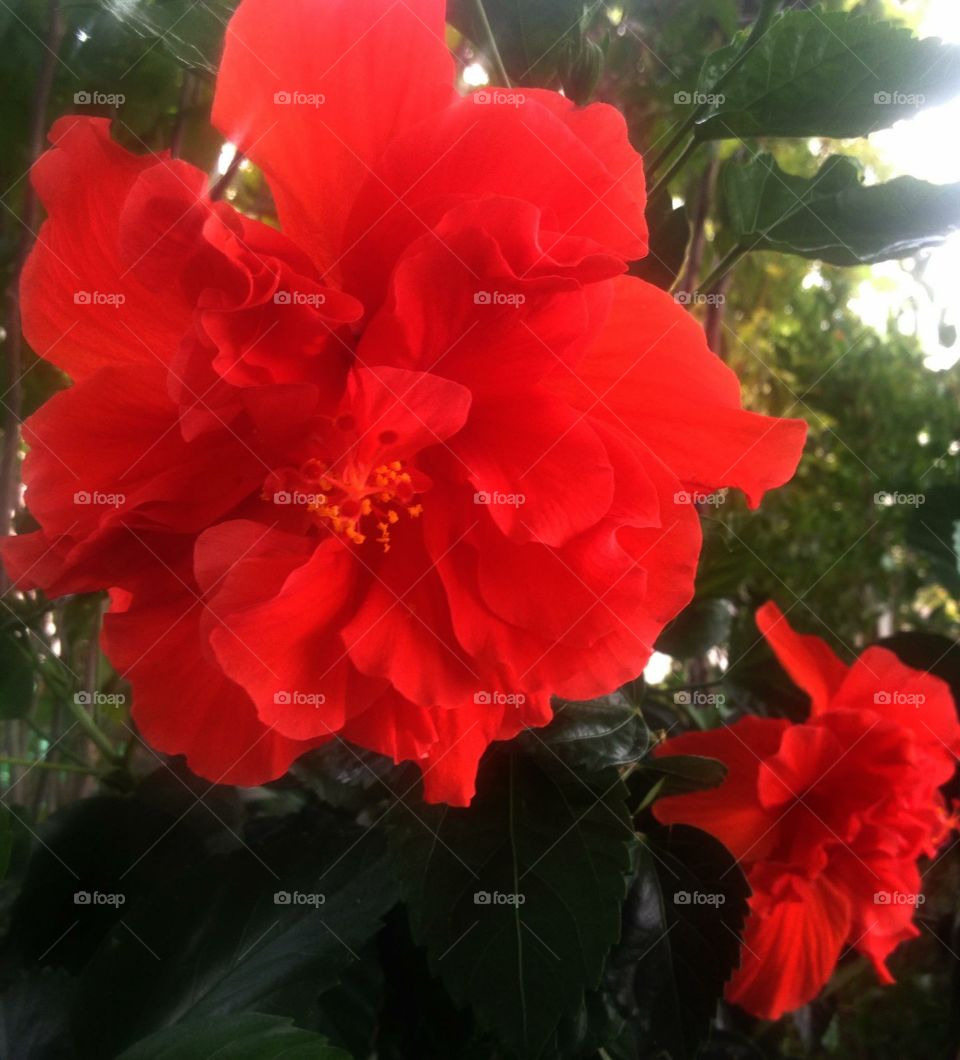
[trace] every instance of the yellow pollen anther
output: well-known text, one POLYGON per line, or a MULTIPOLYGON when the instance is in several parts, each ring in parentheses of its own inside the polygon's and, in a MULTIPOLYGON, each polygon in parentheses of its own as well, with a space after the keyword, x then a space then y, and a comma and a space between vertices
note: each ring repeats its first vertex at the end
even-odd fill
POLYGON ((413 479, 400 460, 394 460, 367 471, 355 466, 348 466, 334 474, 321 460, 311 459, 302 466, 302 473, 312 480, 313 487, 324 491, 316 494, 308 509, 335 533, 344 535, 351 543, 363 544, 369 535, 360 530, 361 519, 372 517, 379 533, 375 539, 387 553, 391 548, 390 529, 400 521, 401 513, 405 511, 412 518, 418 518, 424 509, 420 504, 411 505, 407 503, 413 496, 413 479))

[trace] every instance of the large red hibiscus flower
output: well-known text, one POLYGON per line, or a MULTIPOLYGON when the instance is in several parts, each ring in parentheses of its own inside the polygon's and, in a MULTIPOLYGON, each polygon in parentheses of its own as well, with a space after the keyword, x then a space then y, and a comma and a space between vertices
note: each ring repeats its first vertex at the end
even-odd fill
POLYGON ((871 960, 882 982, 892 982, 885 960, 900 942, 919 934, 912 917, 922 896, 917 857, 934 854, 951 827, 939 789, 953 774, 960 745, 960 727, 949 686, 934 676, 906 667, 891 651, 873 646, 847 668, 821 638, 794 633, 774 603, 767 603, 757 614, 758 625, 793 680, 811 696, 809 721, 796 725, 782 719, 749 717, 717 730, 680 735, 661 746, 661 754, 695 754, 718 758, 728 766, 728 776, 718 790, 664 798, 655 804, 654 813, 664 823, 687 823, 706 830, 722 841, 742 865, 752 890, 740 966, 727 986, 726 997, 757 1016, 773 1019, 810 1001, 825 984, 845 946, 852 946, 871 960))
POLYGON ((4 558, 20 585, 57 593, 111 590, 103 641, 109 657, 134 685, 134 716, 146 738, 213 780, 249 785, 277 777, 302 752, 336 736, 422 767, 427 799, 468 803, 479 758, 489 743, 549 720, 551 693, 580 698, 609 691, 642 670, 656 635, 690 598, 700 541, 697 513, 682 491, 739 486, 753 503, 793 474, 805 426, 742 411, 736 379, 707 349, 700 329, 668 295, 623 273, 647 248, 642 167, 616 110, 597 104, 580 110, 555 92, 457 95, 440 0, 244 0, 229 27, 214 109, 214 123, 265 173, 278 208, 280 231, 209 199, 203 174, 181 160, 130 154, 111 141, 105 121, 72 117, 58 121, 33 177, 49 216, 23 278, 24 328, 33 348, 73 378, 27 425, 26 498, 42 529, 9 541, 4 558))

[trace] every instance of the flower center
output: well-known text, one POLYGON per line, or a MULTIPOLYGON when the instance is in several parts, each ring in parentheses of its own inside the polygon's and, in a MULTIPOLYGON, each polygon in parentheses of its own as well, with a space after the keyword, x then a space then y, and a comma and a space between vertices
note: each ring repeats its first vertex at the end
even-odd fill
POLYGON ((415 519, 422 513, 422 505, 409 503, 415 496, 411 476, 399 459, 365 470, 348 465, 338 475, 317 460, 309 460, 302 467, 303 478, 316 490, 309 498, 307 507, 321 523, 356 544, 363 544, 375 529, 377 533, 375 539, 387 553, 390 549, 390 532, 403 513, 415 519))

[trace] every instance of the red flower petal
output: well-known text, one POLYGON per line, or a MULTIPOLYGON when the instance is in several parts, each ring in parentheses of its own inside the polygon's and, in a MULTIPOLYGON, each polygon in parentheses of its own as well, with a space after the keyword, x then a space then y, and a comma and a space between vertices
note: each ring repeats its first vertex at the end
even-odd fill
POLYGON ((113 592, 111 611, 104 619, 104 648, 120 673, 131 681, 134 694, 133 716, 142 735, 156 750, 185 755, 192 770, 218 784, 258 785, 285 773, 293 760, 324 740, 302 742, 286 739, 260 721, 247 694, 225 676, 200 635, 204 609, 184 558, 176 566, 152 571, 142 593, 113 592))
POLYGON ((700 733, 685 733, 672 738, 658 749, 658 756, 689 754, 719 759, 727 766, 728 773, 722 785, 717 789, 660 799, 653 806, 654 815, 664 824, 683 823, 692 825, 710 833, 724 843, 736 859, 752 863, 762 858, 774 848, 779 837, 775 828, 782 815, 781 809, 764 807, 758 796, 759 775, 763 762, 778 751, 791 726, 785 719, 766 719, 746 717, 730 725, 700 733))
POLYGON ((445 803, 452 806, 468 806, 475 793, 475 779, 480 758, 493 740, 511 738, 526 725, 539 726, 546 724, 551 715, 548 697, 531 697, 518 706, 492 702, 477 709, 423 709, 391 692, 386 694, 373 708, 346 723, 342 735, 347 739, 391 757, 394 761, 415 760, 423 772, 424 798, 429 803, 445 803))
POLYGON ((350 289, 368 292, 365 301, 378 301, 388 277, 387 263, 396 259, 413 240, 437 226, 446 210, 465 199, 502 196, 533 203, 543 215, 543 227, 566 236, 584 239, 625 262, 647 254, 643 171, 640 157, 630 146, 623 117, 613 108, 599 103, 580 110, 558 94, 526 89, 508 94, 517 104, 497 103, 495 94, 481 92, 459 98, 393 143, 359 198, 348 234, 349 249, 343 267, 350 289), (381 262, 380 269, 371 269, 371 262, 381 262))
POLYGON ((334 735, 350 714, 363 710, 384 687, 357 675, 338 636, 338 622, 349 605, 358 568, 346 547, 332 541, 320 549, 306 536, 269 529, 258 523, 236 521, 210 529, 198 539, 196 561, 198 579, 210 595, 208 628, 211 645, 226 673, 250 694, 262 722, 288 738, 302 740, 334 735))
POLYGON ((175 408, 165 394, 165 377, 155 364, 140 367, 104 368, 77 385, 58 394, 27 421, 23 437, 31 448, 24 470, 29 505, 49 534, 91 535, 119 525, 168 528, 183 532, 200 529, 231 509, 263 480, 265 466, 237 435, 225 429, 198 442, 186 443, 180 435, 175 408))
POLYGON ((477 491, 478 518, 485 509, 502 532, 516 542, 533 541, 548 546, 559 546, 597 523, 609 510, 614 495, 614 472, 604 445, 588 420, 562 401, 520 389, 474 406, 467 426, 451 444, 477 491))
POLYGON ((687 489, 712 491, 729 485, 743 490, 754 508, 766 490, 783 484, 792 476, 800 456, 807 428, 803 421, 771 418, 742 410, 736 376, 708 349, 703 332, 694 319, 666 293, 638 279, 627 277, 615 281, 617 293, 611 315, 594 346, 571 374, 559 368, 552 386, 576 405, 627 430, 640 445, 657 454, 687 489))
POLYGON ((851 928, 851 940, 857 950, 869 958, 880 981, 887 985, 894 981, 886 965, 887 957, 903 942, 920 935, 920 930, 913 922, 918 909, 922 904, 922 877, 913 858, 893 859, 878 857, 856 857, 851 851, 839 850, 831 865, 831 877, 841 883, 851 897, 853 921, 851 928))
POLYGON ((873 646, 862 653, 835 694, 833 707, 855 707, 876 712, 884 718, 898 723, 911 732, 918 744, 926 749, 930 768, 935 771, 937 783, 943 783, 953 775, 960 746, 960 724, 957 717, 957 708, 948 684, 933 675, 904 665, 891 650, 873 646))
POLYGON ((850 930, 851 920, 850 905, 843 892, 822 875, 802 888, 798 896, 767 902, 752 900, 753 910, 746 920, 740 969, 735 972, 725 991, 726 998, 756 1016, 772 1020, 807 1003, 815 997, 830 977, 850 930))
POLYGON ((344 649, 358 669, 369 676, 386 678, 401 696, 421 705, 465 710, 487 686, 453 633, 446 598, 429 558, 405 526, 398 529, 398 542, 387 561, 378 567, 359 607, 342 629, 344 649))
POLYGON ((815 715, 826 709, 847 677, 849 669, 822 639, 813 635, 795 633, 774 601, 769 601, 757 610, 756 617, 757 626, 794 682, 811 696, 811 714, 815 715))
POLYGON ((322 272, 332 271, 344 249, 343 228, 359 189, 389 142, 448 102, 453 95, 453 62, 445 43, 445 5, 443 0, 419 0, 415 6, 403 2, 385 6, 381 0, 329 0, 322 5, 309 0, 243 0, 229 24, 212 119, 221 132, 262 168, 270 181, 284 231, 307 249, 322 272))
POLYGON ((111 141, 106 119, 66 117, 55 122, 49 137, 55 147, 38 160, 30 176, 49 215, 22 274, 21 295, 24 332, 34 351, 80 381, 102 366, 151 365, 175 348, 188 324, 188 309, 165 290, 148 288, 135 278, 121 259, 119 244, 119 217, 124 201, 139 176, 150 167, 170 164, 153 156, 136 157, 111 141))

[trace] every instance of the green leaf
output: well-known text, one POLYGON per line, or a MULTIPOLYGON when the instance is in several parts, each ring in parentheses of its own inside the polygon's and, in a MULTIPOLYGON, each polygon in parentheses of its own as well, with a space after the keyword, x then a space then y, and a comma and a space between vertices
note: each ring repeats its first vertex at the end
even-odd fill
POLYGON ((580 780, 559 764, 508 754, 497 754, 484 761, 474 802, 469 809, 433 808, 420 819, 402 821, 393 836, 397 870, 402 879, 414 939, 427 947, 430 964, 457 1005, 471 1004, 480 1024, 495 1033, 516 1055, 537 1058, 564 1015, 578 1008, 586 989, 598 986, 607 952, 619 936, 621 907, 630 866, 634 832, 624 803, 625 791, 614 770, 580 780))
POLYGON ((233 788, 213 788, 201 781, 183 779, 165 766, 144 780, 131 797, 103 794, 70 802, 40 826, 23 824, 24 810, 15 806, 12 811, 21 833, 33 839, 31 856, 24 868, 21 887, 12 912, 8 941, 31 965, 47 954, 56 964, 75 972, 80 970, 120 918, 155 889, 158 883, 202 861, 213 845, 231 837, 224 825, 234 824, 239 801, 233 788), (122 895, 122 901, 77 903, 77 893, 122 895))
POLYGON ((727 163, 720 177, 723 210, 733 238, 742 249, 780 251, 843 266, 872 263, 909 256, 928 246, 939 245, 950 231, 960 227, 960 183, 938 186, 906 176, 875 186, 862 185, 860 169, 851 159, 837 155, 827 160, 813 179, 785 173, 770 154, 761 154, 746 164, 727 163))
POLYGON ((329 1045, 321 1035, 295 1027, 290 1020, 256 1013, 244 1013, 196 1023, 187 1023, 159 1031, 122 1053, 118 1060, 211 1060, 215 1057, 224 1060, 343 1060, 352 1060, 347 1052, 329 1045))
POLYGON ((5 977, 4 989, 0 998, 0 1055, 6 1060, 36 1060, 43 1057, 52 1060, 72 1060, 76 1055, 70 1044, 68 1018, 69 1006, 73 997, 75 982, 68 974, 58 969, 45 968, 21 973, 9 979, 5 977))
POLYGON ((588 104, 604 70, 604 53, 602 48, 597 42, 584 38, 580 47, 575 40, 572 46, 566 47, 560 63, 559 73, 565 95, 581 106, 588 104))
POLYGON ((691 229, 686 205, 674 208, 669 193, 664 189, 651 198, 647 205, 646 215, 649 231, 649 253, 645 258, 631 264, 629 273, 668 291, 677 279, 684 262, 691 229))
POLYGON ((407 791, 417 782, 418 772, 409 762, 396 766, 391 759, 337 739, 302 757, 293 765, 292 772, 303 784, 329 805, 355 812, 363 810, 371 812, 381 803, 395 803, 396 794, 407 791))
POLYGON ((14 843, 14 832, 12 816, 9 810, 4 806, 0 806, 0 881, 4 880, 10 865, 14 843))
MULTIPOLYGON (((514 84, 531 85, 548 85, 562 61, 566 67, 579 60, 583 49, 582 22, 585 6, 582 0, 483 0, 483 7, 498 50, 508 75, 514 84)), ((489 55, 488 33, 480 16, 478 0, 451 0, 448 6, 448 20, 459 29, 482 51, 489 55)))
POLYGON ((190 1020, 207 1020, 249 1009, 304 1020, 313 1011, 318 994, 337 983, 341 970, 352 964, 398 896, 382 835, 376 830, 348 826, 327 812, 285 819, 274 826, 276 834, 220 857, 214 856, 166 881, 149 899, 125 908, 122 923, 115 924, 82 975, 79 1038, 107 1053, 110 1045, 125 1047, 154 1030, 190 1020))
POLYGON ((697 92, 711 103, 695 130, 699 140, 764 136, 852 138, 863 136, 915 114, 921 106, 942 103, 960 90, 960 47, 931 38, 919 40, 906 28, 845 12, 805 10, 782 13, 755 43, 742 63, 731 69, 743 45, 741 40, 709 56, 702 69, 697 92))
POLYGON ((709 790, 722 784, 727 774, 727 767, 720 760, 694 755, 669 755, 649 759, 641 766, 644 777, 659 783, 658 797, 686 794, 695 791, 709 790))
POLYGON ((184 66, 215 73, 221 53, 225 28, 236 5, 236 0, 204 0, 203 4, 192 0, 105 0, 105 9, 128 29, 144 39, 144 54, 156 46, 162 47, 184 66))
POLYGON ((554 720, 545 729, 529 729, 518 737, 518 743, 527 751, 541 757, 560 759, 574 768, 596 771, 612 766, 626 765, 641 759, 650 748, 651 739, 637 711, 619 691, 599 699, 577 702, 554 700, 554 720))
POLYGON ((641 846, 638 873, 624 912, 624 938, 611 955, 605 981, 622 1014, 633 1025, 643 1056, 669 1055, 674 1060, 693 1058, 706 1035, 725 983, 738 963, 743 921, 747 911, 748 885, 725 847, 707 834, 684 825, 666 829, 654 825, 641 846))
POLYGON ((916 494, 918 503, 909 510, 906 538, 908 545, 921 555, 928 565, 930 580, 937 580, 952 592, 960 592, 960 579, 958 575, 958 558, 954 540, 957 520, 960 516, 960 486, 952 485, 926 487, 923 494, 916 494))
POLYGON ((375 1050, 384 1000, 384 976, 375 937, 358 954, 359 959, 346 966, 340 974, 339 982, 320 996, 315 1013, 310 1018, 309 1025, 320 1031, 334 1044, 359 1057, 369 1057, 375 1050))
POLYGON ((730 633, 732 609, 728 600, 695 598, 665 629, 656 642, 656 650, 678 659, 689 659, 705 655, 708 650, 717 645, 726 643, 730 633))
POLYGON ((0 632, 0 719, 7 720, 22 718, 29 712, 33 700, 34 688, 34 674, 32 658, 24 646, 21 638, 14 630, 0 632))

